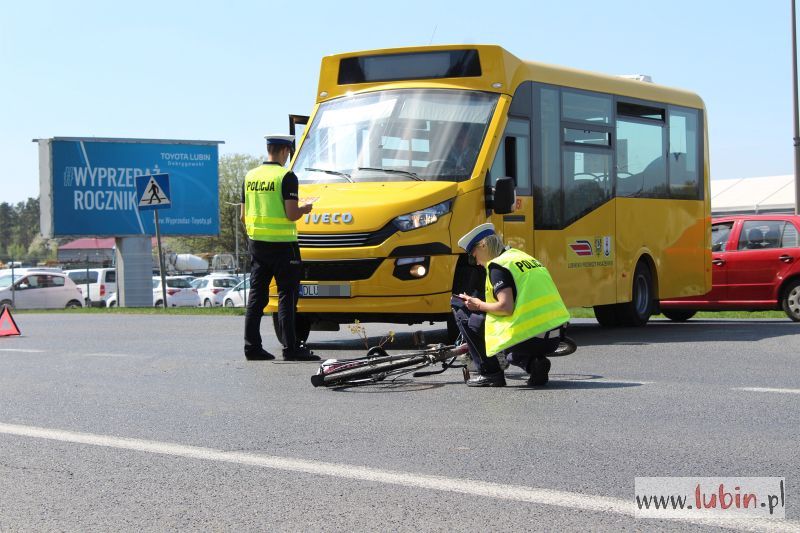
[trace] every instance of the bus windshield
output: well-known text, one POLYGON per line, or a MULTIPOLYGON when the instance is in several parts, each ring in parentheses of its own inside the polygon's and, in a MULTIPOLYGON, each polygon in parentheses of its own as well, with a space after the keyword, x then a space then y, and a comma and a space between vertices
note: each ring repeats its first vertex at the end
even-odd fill
POLYGON ((374 92, 344 97, 321 104, 292 169, 302 183, 400 181, 417 180, 462 181, 470 177, 498 98, 497 94, 470 91, 431 89, 404 89, 374 92))

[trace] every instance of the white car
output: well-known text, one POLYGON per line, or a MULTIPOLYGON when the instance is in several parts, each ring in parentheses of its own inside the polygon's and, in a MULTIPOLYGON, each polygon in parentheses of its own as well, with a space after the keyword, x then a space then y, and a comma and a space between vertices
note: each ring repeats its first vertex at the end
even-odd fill
POLYGON ((86 286, 88 281, 89 290, 92 306, 106 307, 108 298, 116 291, 116 269, 112 268, 91 268, 89 269, 77 269, 65 271, 66 273, 76 284, 84 297, 84 303, 88 304, 86 296, 86 286))
POLYGON ((225 307, 245 307, 246 305, 250 287, 250 281, 249 278, 241 282, 226 293, 223 301, 225 307))
POLYGON ((202 306, 206 307, 223 306, 225 296, 229 290, 236 286, 240 281, 236 278, 231 276, 211 275, 192 282, 192 286, 197 289, 202 306))
MULTIPOLYGON (((167 286, 166 288, 167 298, 167 307, 196 307, 200 305, 200 300, 197 289, 193 288, 188 280, 182 277, 174 277, 170 276, 165 278, 167 286)), ((153 284, 154 306, 159 307, 163 305, 163 297, 160 277, 153 277, 153 284)))
MULTIPOLYGON (((196 307, 200 305, 200 299, 196 289, 192 287, 188 281, 181 277, 166 277, 167 287, 167 307, 196 307)), ((163 302, 163 298, 160 278, 155 276, 152 280, 153 294, 153 305, 156 307, 161 307, 163 302)), ((118 293, 113 293, 107 301, 107 307, 118 307, 118 293)))
POLYGON ((65 274, 49 271, 26 270, 24 273, 14 274, 14 292, 12 296, 12 277, 10 273, 0 275, 0 308, 4 305, 13 306, 17 309, 70 308, 78 308, 83 307, 83 297, 74 282, 65 274))

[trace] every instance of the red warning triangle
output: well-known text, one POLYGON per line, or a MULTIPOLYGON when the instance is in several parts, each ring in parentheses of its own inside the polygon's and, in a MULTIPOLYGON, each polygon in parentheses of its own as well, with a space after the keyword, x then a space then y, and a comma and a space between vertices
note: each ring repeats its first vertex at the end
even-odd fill
POLYGON ((0 337, 7 336, 17 336, 21 335, 20 331, 13 318, 9 307, 5 306, 0 314, 0 337))

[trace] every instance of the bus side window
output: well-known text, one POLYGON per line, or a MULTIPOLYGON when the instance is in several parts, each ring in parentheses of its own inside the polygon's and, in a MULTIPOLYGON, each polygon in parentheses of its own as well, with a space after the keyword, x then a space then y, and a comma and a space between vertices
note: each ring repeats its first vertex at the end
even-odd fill
POLYGON ((669 120, 669 183, 671 196, 676 198, 697 199, 702 198, 699 144, 699 111, 671 106, 669 120))
POLYGON ((510 118, 502 141, 497 153, 491 169, 491 177, 493 186, 499 177, 509 176, 513 178, 518 191, 529 191, 531 186, 530 179, 530 124, 528 120, 510 118))
POLYGON ((540 167, 535 177, 534 190, 534 227, 548 229, 561 227, 562 219, 561 151, 560 104, 559 89, 542 87, 539 93, 538 101, 539 129, 538 136, 537 157, 540 167))
POLYGON ((666 138, 665 124, 666 112, 663 108, 621 101, 617 105, 617 145, 616 192, 617 196, 669 198, 669 194, 667 177, 666 138))
POLYGON ((612 159, 610 150, 603 150, 565 146, 562 153, 564 184, 564 216, 566 221, 574 220, 595 208, 610 198, 611 192, 610 180, 612 159))

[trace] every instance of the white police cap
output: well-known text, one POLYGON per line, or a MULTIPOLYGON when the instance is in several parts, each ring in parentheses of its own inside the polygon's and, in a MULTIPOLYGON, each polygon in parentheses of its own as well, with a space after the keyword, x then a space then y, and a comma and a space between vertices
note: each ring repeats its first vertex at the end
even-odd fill
POLYGON ((486 237, 495 233, 495 229, 493 223, 485 223, 476 227, 459 239, 458 246, 470 253, 476 244, 486 237))
POLYGON ((265 135, 267 145, 285 146, 290 147, 293 145, 295 138, 293 135, 265 135))

